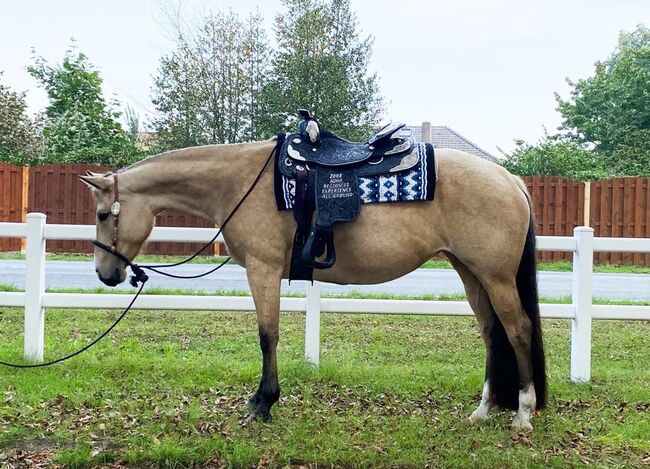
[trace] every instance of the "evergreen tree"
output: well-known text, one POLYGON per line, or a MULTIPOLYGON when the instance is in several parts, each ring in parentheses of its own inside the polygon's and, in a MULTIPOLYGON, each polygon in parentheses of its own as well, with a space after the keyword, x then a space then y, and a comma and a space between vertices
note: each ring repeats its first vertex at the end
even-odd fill
POLYGON ((378 122, 382 109, 382 101, 379 94, 376 74, 369 74, 368 65, 372 50, 372 37, 360 37, 358 21, 350 8, 350 0, 283 0, 284 10, 276 16, 275 31, 278 48, 273 60, 272 80, 266 88, 264 94, 265 128, 268 133, 295 128, 297 108, 306 108, 314 112, 325 127, 350 139, 363 139, 378 122))

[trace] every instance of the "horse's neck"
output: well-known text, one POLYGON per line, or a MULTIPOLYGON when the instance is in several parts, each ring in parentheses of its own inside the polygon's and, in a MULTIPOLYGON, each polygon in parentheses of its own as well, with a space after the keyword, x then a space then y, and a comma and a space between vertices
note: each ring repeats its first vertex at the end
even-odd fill
POLYGON ((121 184, 129 191, 145 198, 153 213, 157 214, 165 210, 175 210, 193 214, 212 220, 219 224, 225 216, 224 211, 233 205, 233 199, 241 195, 241 175, 250 172, 250 168, 256 166, 256 153, 245 152, 247 145, 236 146, 224 145, 222 146, 200 147, 181 150, 153 158, 124 171, 121 176, 121 184))

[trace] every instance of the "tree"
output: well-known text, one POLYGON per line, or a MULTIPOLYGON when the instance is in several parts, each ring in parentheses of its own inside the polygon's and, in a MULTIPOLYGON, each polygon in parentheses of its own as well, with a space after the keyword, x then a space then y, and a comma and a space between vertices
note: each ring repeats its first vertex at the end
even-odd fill
POLYGON ((26 113, 27 105, 25 99, 25 93, 14 92, 8 87, 0 83, 0 160, 19 165, 29 165, 37 161, 42 156, 41 123, 41 119, 37 117, 31 119, 26 113))
POLYGON ((140 158, 141 153, 119 123, 121 113, 115 109, 117 102, 106 104, 102 92, 102 79, 84 54, 76 51, 74 47, 66 51, 63 61, 60 65, 51 66, 41 57, 35 58, 35 63, 27 68, 29 72, 48 93, 49 103, 46 109, 43 133, 46 149, 43 162, 83 162, 117 166, 127 164, 140 158))
POLYGON ((596 155, 576 142, 546 135, 533 146, 521 140, 515 140, 516 148, 509 154, 502 151, 505 157, 500 163, 512 173, 521 176, 556 176, 567 177, 580 180, 591 180, 606 177, 606 172, 601 168, 596 155))
POLYGON ((351 10, 349 0, 283 0, 284 10, 276 16, 275 31, 278 48, 273 60, 272 80, 265 89, 264 98, 265 129, 269 134, 283 129, 289 130, 295 126, 297 108, 306 108, 315 112, 325 127, 348 138, 357 140, 366 137, 371 129, 377 125, 382 109, 382 100, 379 94, 376 74, 369 74, 368 65, 372 50, 372 40, 370 36, 361 39, 356 17, 351 10))
POLYGON ((567 80, 572 88, 569 100, 564 100, 556 93, 557 107, 563 118, 561 131, 572 140, 581 144, 590 144, 612 174, 621 175, 650 176, 650 29, 640 24, 634 31, 621 33, 616 50, 605 62, 596 62, 595 73, 592 77, 574 82, 567 80))
POLYGON ((152 100, 159 114, 153 125, 160 135, 160 142, 164 148, 176 148, 211 143, 230 143, 262 138, 259 124, 261 93, 268 75, 269 52, 260 14, 252 14, 243 22, 234 12, 209 14, 199 26, 187 31, 178 26, 179 20, 175 18, 177 41, 176 50, 162 59, 154 85, 154 95, 152 100))
POLYGON ((124 120, 126 125, 126 129, 132 141, 136 141, 140 130, 140 118, 136 111, 129 105, 127 103, 124 113, 124 120))
POLYGON ((154 79, 154 94, 152 101, 160 115, 154 120, 153 125, 158 134, 158 144, 164 149, 180 148, 194 146, 206 143, 202 137, 202 125, 199 118, 200 96, 194 84, 197 80, 198 72, 193 68, 188 55, 181 48, 168 56, 161 58, 158 74, 154 79))

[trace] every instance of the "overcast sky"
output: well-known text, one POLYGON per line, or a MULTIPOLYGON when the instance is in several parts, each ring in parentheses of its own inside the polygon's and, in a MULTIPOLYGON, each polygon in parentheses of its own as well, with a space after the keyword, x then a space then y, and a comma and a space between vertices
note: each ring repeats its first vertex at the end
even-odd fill
MULTIPOLYGON (((542 135, 542 125, 553 131, 560 123, 552 93, 557 91, 566 97, 569 89, 564 78, 578 79, 592 75, 594 61, 607 57, 614 49, 619 31, 632 29, 639 23, 650 24, 650 0, 555 0, 537 1, 515 0, 450 0, 446 1, 408 0, 396 1, 351 0, 363 32, 375 38, 371 70, 379 74, 381 91, 386 101, 386 120, 399 120, 415 126, 425 120, 451 127, 493 154, 498 154, 496 146, 511 150, 515 137, 533 142, 542 135)), ((31 111, 41 110, 47 102, 45 94, 25 71, 31 61, 32 49, 52 62, 60 61, 72 37, 103 75, 106 92, 133 106, 144 120, 155 111, 149 99, 151 84, 160 56, 170 51, 172 46, 161 23, 159 2, 154 0, 112 0, 108 1, 72 0, 23 0, 3 2, 0 17, 0 70, 4 71, 3 82, 16 90, 27 91, 31 111)), ((270 36, 275 14, 280 10, 280 0, 186 0, 184 8, 188 18, 197 18, 206 10, 232 9, 244 15, 257 8, 263 14, 270 36)))

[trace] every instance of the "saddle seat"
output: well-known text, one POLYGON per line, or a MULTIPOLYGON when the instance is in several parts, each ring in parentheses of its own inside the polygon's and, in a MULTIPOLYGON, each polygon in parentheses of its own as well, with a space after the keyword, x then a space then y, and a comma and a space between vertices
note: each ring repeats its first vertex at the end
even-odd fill
POLYGON ((289 157, 294 160, 317 165, 332 167, 354 165, 375 158, 402 153, 411 148, 413 142, 396 136, 399 130, 405 126, 401 123, 390 123, 368 139, 367 143, 350 142, 327 130, 321 129, 318 122, 308 110, 300 110, 299 115, 304 118, 299 124, 299 135, 291 134, 286 150, 289 157))
POLYGON ((294 242, 290 275, 290 279, 312 279, 314 269, 332 268, 336 259, 333 237, 333 225, 340 222, 353 221, 359 215, 361 202, 358 185, 358 178, 399 172, 413 168, 419 162, 419 156, 413 140, 400 137, 399 132, 405 124, 389 124, 370 137, 366 143, 357 143, 348 141, 327 130, 321 128, 319 123, 308 110, 299 110, 301 119, 296 133, 282 135, 276 168, 283 176, 295 181, 295 201, 293 211, 297 226, 294 242))

